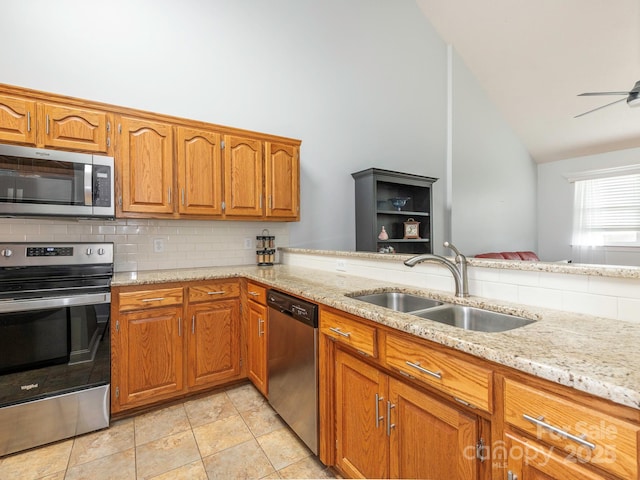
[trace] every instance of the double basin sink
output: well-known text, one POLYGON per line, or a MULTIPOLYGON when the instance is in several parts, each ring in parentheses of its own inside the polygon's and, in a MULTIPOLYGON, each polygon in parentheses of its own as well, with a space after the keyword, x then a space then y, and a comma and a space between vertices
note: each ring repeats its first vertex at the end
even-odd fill
POLYGON ((513 315, 499 313, 479 308, 455 304, 449 304, 425 297, 396 291, 388 291, 380 293, 349 296, 351 298, 400 312, 408 313, 423 318, 464 329, 485 332, 501 332, 521 327, 534 322, 533 320, 513 315))

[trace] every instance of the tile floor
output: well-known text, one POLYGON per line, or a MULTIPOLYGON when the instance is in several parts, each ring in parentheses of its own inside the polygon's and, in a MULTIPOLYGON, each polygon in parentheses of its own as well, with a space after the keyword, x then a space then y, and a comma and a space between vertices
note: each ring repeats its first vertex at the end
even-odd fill
POLYGON ((250 384, 244 384, 131 418, 113 422, 110 428, 28 451, 0 458, 0 479, 5 480, 70 480, 137 479, 174 480, 241 479, 336 478, 333 472, 320 463, 271 408, 262 395, 250 384))

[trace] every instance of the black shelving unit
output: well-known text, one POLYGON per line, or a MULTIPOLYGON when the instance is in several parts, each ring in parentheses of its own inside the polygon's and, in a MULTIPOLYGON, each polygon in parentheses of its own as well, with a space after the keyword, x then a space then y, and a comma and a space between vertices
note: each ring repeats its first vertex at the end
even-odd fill
POLYGON ((351 174, 355 181, 356 245, 356 250, 376 252, 391 247, 395 253, 432 253, 432 185, 437 178, 373 168, 351 174), (404 222, 411 220, 420 222, 418 227, 419 239, 404 239, 404 222), (407 198, 406 204, 398 209, 391 204, 392 198, 407 198), (384 225, 390 239, 381 241, 378 237, 384 225))

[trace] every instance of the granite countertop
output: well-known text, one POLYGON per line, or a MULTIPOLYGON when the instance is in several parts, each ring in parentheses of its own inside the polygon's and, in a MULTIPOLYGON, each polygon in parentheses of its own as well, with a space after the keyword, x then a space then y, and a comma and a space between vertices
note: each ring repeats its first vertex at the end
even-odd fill
POLYGON ((418 288, 355 276, 285 265, 276 265, 272 267, 247 266, 182 269, 115 273, 112 286, 140 285, 221 278, 244 277, 371 320, 379 323, 500 364, 640 410, 640 369, 636 368, 640 361, 640 324, 554 310, 525 306, 471 296, 462 300, 447 292, 418 288), (462 303, 504 313, 515 314, 538 321, 521 328, 499 333, 488 333, 469 331, 359 301, 345 296, 349 294, 372 293, 390 288, 427 296, 451 303, 462 303))

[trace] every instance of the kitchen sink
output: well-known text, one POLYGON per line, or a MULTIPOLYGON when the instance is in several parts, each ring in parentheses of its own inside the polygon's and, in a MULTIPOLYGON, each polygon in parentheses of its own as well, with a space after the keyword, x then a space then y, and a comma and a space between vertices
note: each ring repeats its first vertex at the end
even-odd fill
POLYGON ((448 304, 437 307, 418 311, 411 312, 411 314, 445 324, 469 330, 485 332, 501 332, 521 327, 534 322, 534 320, 527 319, 522 317, 494 312, 478 308, 460 305, 448 304))
POLYGON ((401 292, 384 292, 378 293, 355 296, 350 297, 355 299, 401 312, 410 312, 419 311, 438 306, 443 305, 443 302, 419 296, 401 292))

